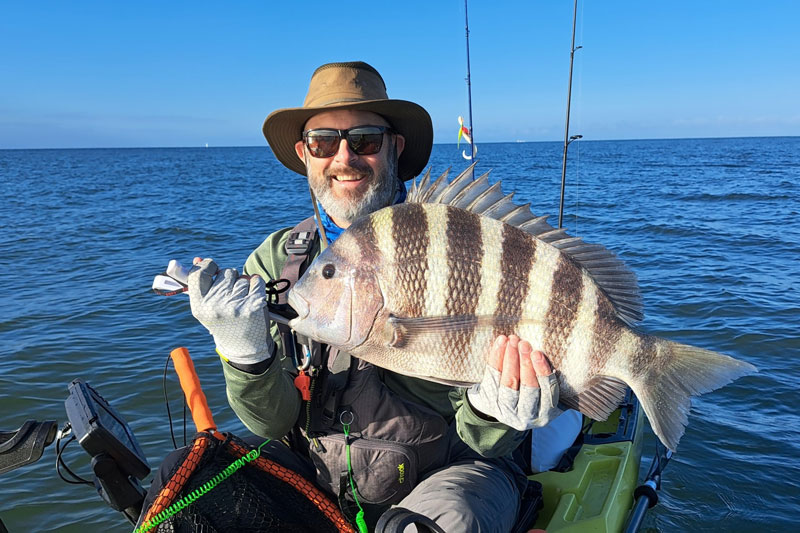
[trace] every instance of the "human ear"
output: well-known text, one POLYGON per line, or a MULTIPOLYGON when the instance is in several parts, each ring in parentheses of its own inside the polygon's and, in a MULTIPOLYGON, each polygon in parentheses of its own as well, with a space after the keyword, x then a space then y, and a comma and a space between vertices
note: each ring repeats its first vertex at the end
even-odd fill
POLYGON ((405 144, 405 139, 403 135, 398 134, 396 135, 395 144, 398 158, 400 156, 403 151, 405 144))

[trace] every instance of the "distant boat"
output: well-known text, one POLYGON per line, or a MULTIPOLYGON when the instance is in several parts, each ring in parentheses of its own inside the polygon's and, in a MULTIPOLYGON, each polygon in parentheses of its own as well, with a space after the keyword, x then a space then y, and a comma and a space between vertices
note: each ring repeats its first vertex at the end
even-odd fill
POLYGON ((209 147, 208 143, 205 143, 205 148, 208 148, 209 147))

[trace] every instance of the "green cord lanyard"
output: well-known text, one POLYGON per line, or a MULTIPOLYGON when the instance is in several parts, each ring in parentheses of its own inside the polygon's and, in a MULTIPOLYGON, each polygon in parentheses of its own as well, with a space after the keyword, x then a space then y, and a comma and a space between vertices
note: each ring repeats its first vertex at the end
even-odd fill
MULTIPOLYGON (((341 413, 340 419, 345 437, 346 449, 346 456, 349 481, 354 500, 359 510, 356 516, 356 524, 360 533, 368 533, 368 530, 364 516, 364 511, 359 501, 354 482, 351 462, 350 449, 350 424, 343 421, 343 417, 345 413, 341 413)), ((350 414, 352 423, 352 413, 346 412, 350 414)))
POLYGON ((269 438, 260 445, 232 463, 228 467, 208 481, 178 501, 174 503, 140 527, 135 529, 133 533, 143 533, 149 531, 190 505, 215 487, 247 463, 252 461, 259 457, 262 448, 271 440, 269 438))

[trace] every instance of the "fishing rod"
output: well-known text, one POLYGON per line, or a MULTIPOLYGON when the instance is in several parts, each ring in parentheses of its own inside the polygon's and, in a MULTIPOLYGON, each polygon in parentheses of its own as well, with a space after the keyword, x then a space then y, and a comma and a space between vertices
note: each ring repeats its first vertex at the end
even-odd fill
POLYGON ((468 92, 469 129, 470 155, 468 159, 472 159, 475 155, 474 144, 475 146, 475 140, 473 132, 473 118, 472 111, 471 88, 470 58, 469 49, 469 38, 468 11, 467 0, 465 0, 465 18, 466 50, 466 60, 467 70, 466 81, 468 92))
POLYGON ((570 58, 570 63, 568 89, 566 112, 566 119, 563 154, 560 199, 559 211, 558 228, 562 228, 564 200, 568 145, 573 141, 582 138, 582 135, 569 136, 570 111, 574 55, 576 51, 583 46, 575 47, 576 17, 577 19, 577 6, 578 0, 574 0, 572 39, 570 58))
POLYGON ((659 448, 658 442, 656 452, 653 458, 649 471, 643 483, 635 489, 634 496, 636 499, 635 505, 630 514, 624 532, 627 533, 635 533, 640 529, 646 513, 648 509, 656 505, 658 501, 658 491, 661 487, 661 480, 662 474, 673 454, 671 450, 664 448, 662 452, 659 448))

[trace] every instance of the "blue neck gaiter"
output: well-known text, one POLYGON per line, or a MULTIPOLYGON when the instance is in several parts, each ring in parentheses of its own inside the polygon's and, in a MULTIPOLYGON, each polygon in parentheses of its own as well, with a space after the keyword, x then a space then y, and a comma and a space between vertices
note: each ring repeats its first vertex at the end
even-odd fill
MULTIPOLYGON (((330 218, 323 208, 321 204, 317 202, 320 214, 322 225, 325 231, 327 239, 329 245, 333 243, 342 233, 344 229, 335 224, 330 218)), ((402 180, 398 179, 398 185, 392 205, 403 203, 406 199, 407 195, 407 189, 405 184, 402 180)))

